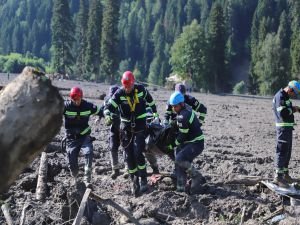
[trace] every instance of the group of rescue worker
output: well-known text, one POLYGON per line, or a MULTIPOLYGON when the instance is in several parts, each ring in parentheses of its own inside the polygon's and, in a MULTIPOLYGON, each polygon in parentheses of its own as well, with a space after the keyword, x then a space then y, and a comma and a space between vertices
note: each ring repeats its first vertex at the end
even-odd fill
MULTIPOLYGON (((201 127, 204 122, 207 111, 206 107, 195 98, 187 94, 184 84, 176 84, 175 91, 170 97, 167 103, 163 123, 159 118, 156 105, 152 96, 144 86, 135 82, 135 77, 131 71, 127 71, 122 74, 121 82, 122 86, 110 86, 109 94, 101 107, 85 100, 81 88, 73 87, 70 92, 70 99, 65 101, 64 117, 66 134, 66 144, 67 158, 71 176, 77 179, 78 173, 78 157, 81 149, 85 158, 84 175, 84 181, 87 186, 91 183, 93 152, 93 138, 91 138, 91 128, 89 124, 90 115, 98 115, 100 119, 105 117, 105 124, 110 127, 109 143, 112 171, 111 178, 116 179, 120 174, 121 165, 118 158, 120 145, 124 151, 127 172, 131 180, 131 194, 137 195, 148 190, 146 163, 145 156, 149 162, 154 174, 160 173, 155 155, 145 153, 145 140, 148 126, 146 120, 150 111, 152 123, 157 123, 167 126, 176 126, 176 137, 173 142, 166 147, 171 158, 174 162, 174 172, 176 180, 176 190, 182 193, 199 185, 201 174, 193 167, 192 162, 204 150, 204 136, 201 127), (188 188, 187 182, 188 177, 193 181, 188 188)), ((273 182, 282 187, 287 187, 295 180, 290 176, 288 168, 292 150, 292 134, 294 122, 294 112, 300 112, 300 108, 292 105, 290 98, 296 98, 300 93, 300 83, 296 81, 290 81, 287 87, 278 91, 273 100, 273 109, 276 122, 277 140, 275 159, 275 174, 273 182)))
MULTIPOLYGON (((66 147, 68 163, 71 174, 76 179, 78 175, 78 157, 81 149, 85 158, 84 177, 84 181, 88 186, 91 182, 91 177, 93 153, 93 147, 89 122, 90 115, 98 115, 100 119, 104 117, 106 126, 110 126, 109 146, 110 150, 112 171, 111 178, 116 179, 120 174, 121 165, 118 158, 118 152, 120 145, 124 151, 127 171, 132 183, 131 188, 132 194, 137 195, 148 190, 146 163, 145 157, 147 158, 154 174, 159 173, 159 169, 155 155, 145 153, 145 140, 147 132, 147 124, 146 120, 151 112, 151 122, 160 124, 161 121, 157 112, 157 108, 152 96, 144 86, 135 82, 135 77, 131 71, 127 71, 123 73, 121 80, 122 87, 112 86, 107 97, 100 108, 94 104, 83 99, 83 93, 80 87, 73 87, 70 92, 70 99, 65 101, 64 119, 65 123, 66 139, 66 147)), ((204 136, 201 129, 207 111, 206 107, 193 97, 187 94, 184 84, 177 84, 175 87, 175 92, 171 95, 166 107, 165 117, 163 122, 164 126, 173 125, 177 126, 177 134, 174 142, 166 146, 169 152, 173 152, 174 157, 170 157, 175 161, 175 174, 177 181, 176 187, 179 192, 186 191, 187 176, 194 178, 202 176, 192 165, 193 159, 199 155, 204 149, 204 136), (195 112, 200 112, 199 119, 195 112)), ((196 184, 196 180, 191 185, 196 184)))

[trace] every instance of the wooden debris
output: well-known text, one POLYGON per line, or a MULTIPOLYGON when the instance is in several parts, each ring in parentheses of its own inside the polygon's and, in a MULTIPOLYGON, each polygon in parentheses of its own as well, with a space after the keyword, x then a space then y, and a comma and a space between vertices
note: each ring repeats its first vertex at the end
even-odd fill
POLYGON ((9 209, 9 207, 7 203, 4 203, 1 207, 2 210, 5 218, 8 225, 13 225, 13 221, 10 214, 9 209))
POLYGON ((119 205, 112 200, 110 199, 105 199, 98 195, 92 192, 89 197, 95 200, 110 206, 116 209, 127 217, 130 221, 136 225, 140 225, 139 221, 130 214, 129 212, 119 205))
POLYGON ((243 206, 242 211, 241 217, 240 224, 241 225, 244 223, 245 216, 246 206, 243 206))
POLYGON ((48 167, 47 154, 48 153, 42 152, 40 161, 40 165, 38 175, 37 185, 36 192, 36 199, 42 201, 44 201, 46 197, 47 185, 47 173, 48 167))
POLYGON ((284 211, 284 207, 282 207, 280 208, 272 213, 272 214, 268 216, 263 219, 263 222, 265 222, 269 220, 278 215, 282 214, 284 211))
POLYGON ((237 175, 233 175, 235 176, 230 176, 227 181, 224 182, 224 184, 236 185, 240 185, 253 186, 265 179, 266 178, 264 178, 260 176, 251 176, 237 175))
POLYGON ((26 203, 23 208, 21 214, 20 221, 20 225, 25 225, 26 215, 26 210, 29 208, 30 204, 26 203))
POLYGON ((177 218, 168 214, 166 214, 158 211, 154 214, 154 218, 155 218, 160 221, 162 221, 166 223, 166 222, 171 221, 176 219, 177 218))
POLYGON ((42 73, 31 67, 25 67, 22 73, 6 86, 0 93, 0 128, 1 126, 0 135, 0 193, 2 193, 15 179, 30 162, 35 158, 60 130, 62 122, 63 107, 64 109, 63 99, 56 88, 52 85, 50 80, 42 73))
POLYGON ((83 216, 87 201, 89 196, 91 192, 91 189, 89 188, 87 188, 83 196, 82 200, 80 204, 80 206, 75 219, 72 224, 73 225, 79 225, 83 216))

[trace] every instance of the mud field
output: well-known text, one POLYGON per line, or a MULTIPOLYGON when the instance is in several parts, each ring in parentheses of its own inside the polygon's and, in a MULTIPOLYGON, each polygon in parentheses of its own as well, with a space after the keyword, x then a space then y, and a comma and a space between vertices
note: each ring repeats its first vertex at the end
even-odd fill
MULTIPOLYGON (((194 164, 205 177, 207 182, 199 188, 199 194, 191 195, 175 192, 175 187, 170 177, 165 177, 156 184, 150 187, 149 191, 136 198, 130 194, 130 180, 121 175, 115 180, 110 179, 110 162, 108 146, 108 139, 109 131, 103 120, 96 122, 97 116, 90 119, 93 130, 92 135, 97 139, 94 143, 93 182, 93 192, 105 199, 110 199, 131 213, 142 224, 257 224, 271 224, 272 214, 284 205, 285 219, 272 224, 297 224, 297 207, 291 206, 287 199, 283 199, 266 189, 254 184, 255 180, 272 179, 273 173, 273 161, 275 149, 275 131, 272 110, 272 98, 262 98, 223 96, 191 93, 208 108, 208 112, 203 129, 205 136, 205 148, 202 154, 194 160, 194 164)), ((25 217, 24 224, 71 224, 78 210, 85 188, 82 181, 83 175, 83 157, 79 158, 81 171, 78 184, 74 185, 68 171, 65 155, 60 149, 60 141, 64 134, 63 127, 60 132, 47 147, 48 163, 48 191, 46 201, 42 202, 35 200, 35 195, 40 157, 36 158, 32 164, 25 169, 18 179, 2 197, 2 200, 8 203, 14 223, 19 225, 23 209, 25 217)), ((96 201, 90 199, 81 224, 131 224, 128 219, 105 201, 96 201)), ((108 85, 64 80, 53 82, 55 86, 63 88, 70 88, 75 85, 81 86, 87 99, 97 104, 102 104, 99 96, 108 91, 108 85)), ((292 160, 290 164, 291 174, 300 179, 299 166, 300 168, 299 141, 300 127, 295 126, 292 160)), ((156 101, 160 117, 163 117, 166 102, 172 91, 150 87, 148 89, 156 101)), ((161 172, 171 172, 174 164, 165 156, 159 156, 159 166, 161 172)), ((0 224, 6 224, 2 211, 0 211, 0 224)), ((119 152, 120 161, 124 162, 121 148, 119 152)), ((300 115, 295 114, 296 121, 300 121, 300 115)), ((1 84, 7 83, 6 76, 4 77, 1 84)), ((152 170, 149 166, 147 171, 151 174, 152 170)), ((61 91, 64 96, 68 91, 61 91)), ((300 101, 293 101, 298 106, 300 101)))

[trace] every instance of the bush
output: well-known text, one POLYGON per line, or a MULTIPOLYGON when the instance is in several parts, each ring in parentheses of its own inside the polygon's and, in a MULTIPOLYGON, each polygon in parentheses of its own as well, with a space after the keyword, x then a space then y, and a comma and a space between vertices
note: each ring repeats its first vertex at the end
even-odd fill
POLYGON ((17 53, 12 53, 9 55, 0 55, 0 71, 3 72, 17 73, 21 73, 24 67, 26 66, 30 66, 38 68, 44 71, 46 66, 44 61, 45 60, 34 57, 33 57, 28 54, 25 56, 22 55, 17 53))
POLYGON ((235 85, 233 89, 233 94, 245 94, 246 92, 246 85, 244 81, 241 81, 235 85))

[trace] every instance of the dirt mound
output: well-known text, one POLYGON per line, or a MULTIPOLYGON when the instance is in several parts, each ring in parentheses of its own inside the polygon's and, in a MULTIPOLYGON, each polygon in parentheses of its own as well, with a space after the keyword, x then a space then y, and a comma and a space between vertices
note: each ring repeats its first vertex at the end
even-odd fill
MULTIPOLYGON (((207 182, 199 188, 199 194, 190 195, 175 192, 172 178, 165 177, 156 184, 150 187, 149 191, 136 198, 130 194, 130 181, 122 175, 115 180, 110 180, 110 162, 108 146, 108 139, 109 131, 102 121, 96 123, 96 118, 92 118, 91 123, 93 130, 92 135, 98 139, 94 142, 93 183, 93 192, 105 199, 110 199, 131 213, 142 224, 238 224, 243 220, 245 224, 263 224, 265 219, 285 204, 285 209, 289 209, 289 202, 280 198, 267 190, 255 185, 257 180, 272 178, 273 174, 273 157, 275 150, 275 132, 271 104, 272 99, 262 99, 226 96, 208 95, 194 93, 192 94, 208 107, 208 114, 203 129, 205 136, 205 148, 203 152, 193 163, 204 176, 207 182), (245 185, 241 178, 250 180, 250 186, 245 185)), ((64 135, 64 129, 59 133, 47 148, 48 162, 48 188, 45 202, 40 202, 35 199, 39 158, 26 168, 15 183, 2 197, 9 206, 11 215, 15 223, 19 224, 23 210, 25 215, 24 224, 71 224, 78 210, 85 188, 82 180, 84 159, 80 157, 80 168, 79 181, 76 186, 69 174, 65 157, 65 153, 60 151, 60 141, 64 135)), ((108 204, 89 199, 82 224, 130 224, 129 220, 122 214, 108 204)), ((54 81, 55 85, 66 88, 78 85, 82 87, 85 95, 93 102, 100 105, 103 101, 96 97, 108 90, 107 85, 93 83, 70 81, 54 81)), ((172 92, 164 90, 153 91, 150 86, 149 90, 155 98, 161 119, 165 108, 165 103, 172 92)), ((292 176, 298 177, 299 158, 297 150, 299 143, 299 128, 296 126, 294 134, 294 148, 291 165, 292 176)), ((167 173, 173 171, 173 164, 167 157, 163 156, 159 158, 160 170, 167 173)), ((290 214, 284 214, 287 218, 279 223, 293 221, 285 224, 296 224, 295 215, 289 210, 290 214)), ((5 224, 4 215, 0 212, 0 224, 5 224)), ((123 154, 120 148, 119 158, 123 163, 123 154)), ((296 120, 300 119, 297 114, 296 120)))

